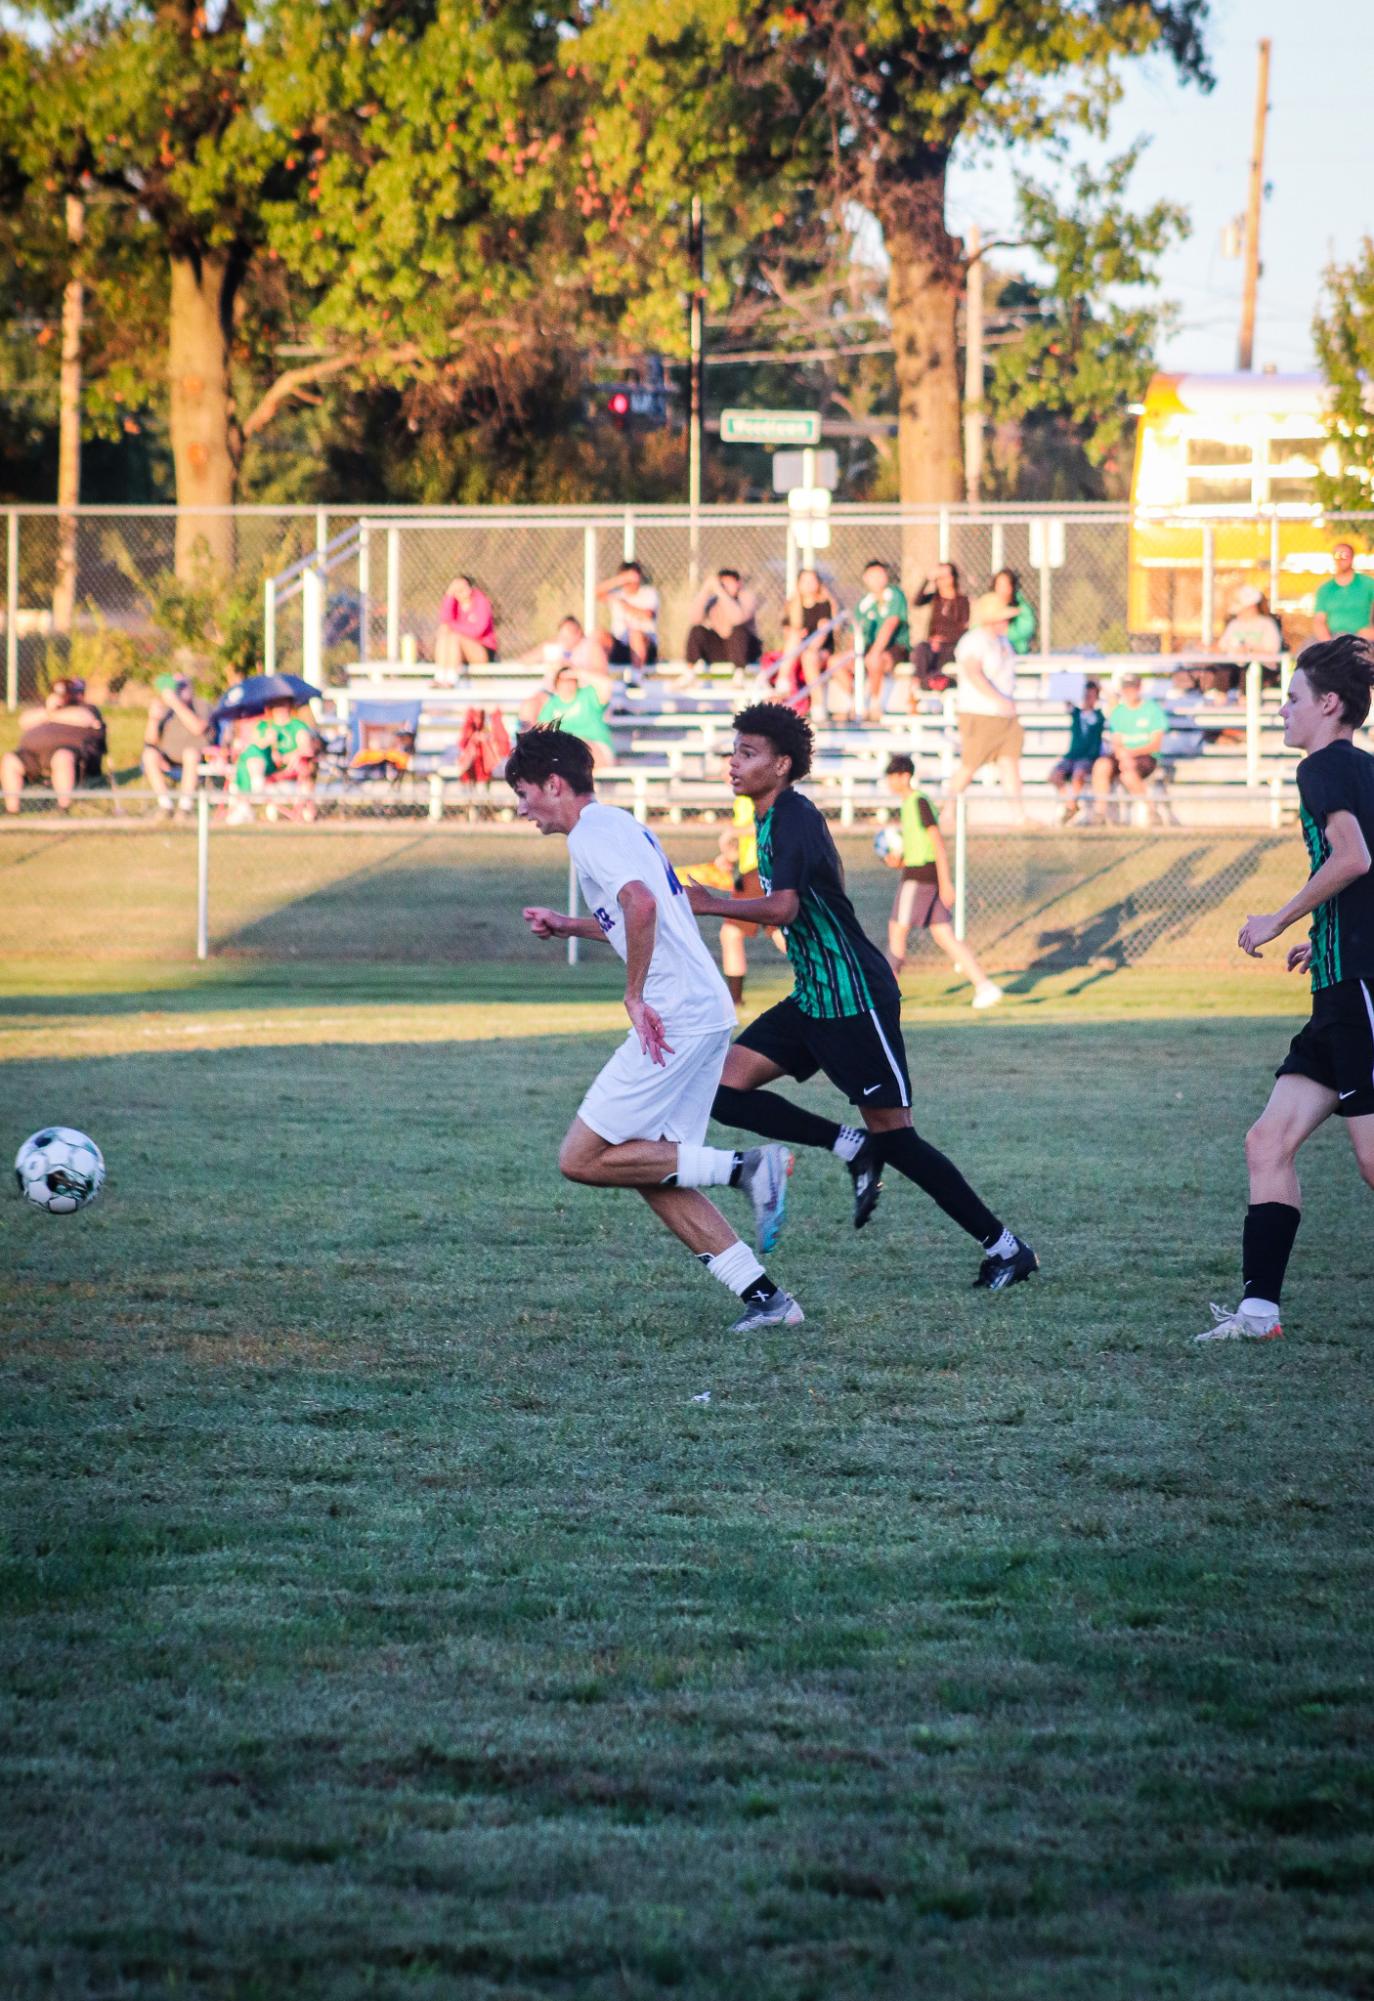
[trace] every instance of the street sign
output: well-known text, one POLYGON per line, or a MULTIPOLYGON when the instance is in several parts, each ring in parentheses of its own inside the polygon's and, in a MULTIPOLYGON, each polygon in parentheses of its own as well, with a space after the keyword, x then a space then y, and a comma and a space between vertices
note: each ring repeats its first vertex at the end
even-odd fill
MULTIPOLYGON (((802 451, 777 451, 771 459, 772 486, 775 492, 782 493, 807 485, 806 453, 802 451)), ((811 455, 813 468, 810 478, 814 486, 832 489, 838 485, 839 466, 837 452, 825 448, 811 455)))
POLYGON ((793 487, 788 493, 788 504, 791 514, 811 516, 828 515, 831 503, 831 492, 827 487, 817 485, 793 487))
POLYGON ((819 413, 799 410, 767 410, 727 409, 720 414, 719 434, 723 442, 815 446, 820 439, 821 423, 819 413))

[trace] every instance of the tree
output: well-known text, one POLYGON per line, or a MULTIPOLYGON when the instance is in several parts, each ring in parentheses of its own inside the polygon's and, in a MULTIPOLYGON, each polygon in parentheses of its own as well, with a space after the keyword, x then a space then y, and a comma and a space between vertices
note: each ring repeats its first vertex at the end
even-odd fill
POLYGON ((1003 283, 995 308, 999 328, 985 400, 991 422, 1008 419, 1050 428, 1078 447, 1088 467, 1100 467, 1121 449, 1132 421, 1128 409, 1143 398, 1160 340, 1172 321, 1168 305, 1126 302, 1113 295, 1154 286, 1156 259, 1189 228, 1186 212, 1163 200, 1137 216, 1126 206, 1126 187, 1141 151, 1138 146, 1109 162, 1099 176, 1085 166, 1074 173, 1067 201, 1032 180, 1018 182, 1018 233, 1014 248, 1030 248, 1046 271, 1044 280, 1003 283))
POLYGON ((1185 78, 1210 84, 1201 38, 1207 0, 1024 0, 992 7, 973 0, 760 0, 611 0, 591 20, 583 44, 608 80, 652 111, 660 152, 677 155, 677 209, 690 186, 711 190, 713 169, 739 180, 762 175, 778 196, 778 229, 790 228, 791 194, 804 187, 835 224, 856 203, 880 224, 889 263, 887 310, 895 350, 901 498, 908 504, 955 499, 962 487, 956 314, 963 283, 962 248, 945 226, 945 187, 952 154, 958 144, 1048 142, 1073 126, 1099 132, 1119 89, 1119 61, 1163 48, 1185 78))
POLYGON ((1326 274, 1327 297, 1313 321, 1313 335, 1320 367, 1331 394, 1325 424, 1336 464, 1317 473, 1317 492, 1323 506, 1334 512, 1361 512, 1374 505, 1374 238, 1365 236, 1352 263, 1328 267, 1326 274))

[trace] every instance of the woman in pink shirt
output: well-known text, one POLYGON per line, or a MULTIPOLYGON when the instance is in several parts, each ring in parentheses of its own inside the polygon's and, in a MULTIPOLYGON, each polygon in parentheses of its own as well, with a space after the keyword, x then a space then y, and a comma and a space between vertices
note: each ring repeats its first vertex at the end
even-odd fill
POLYGON ((467 665, 485 664, 495 657, 497 643, 491 602, 467 575, 459 574, 452 581, 444 597, 435 649, 435 667, 442 671, 454 672, 467 665))

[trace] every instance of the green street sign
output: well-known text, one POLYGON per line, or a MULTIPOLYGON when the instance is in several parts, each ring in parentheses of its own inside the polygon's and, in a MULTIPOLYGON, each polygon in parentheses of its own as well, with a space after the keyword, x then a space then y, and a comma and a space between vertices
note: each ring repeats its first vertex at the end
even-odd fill
POLYGON ((727 409, 720 414, 719 432, 722 442, 811 446, 818 444, 821 434, 820 413, 798 410, 767 410, 727 409))

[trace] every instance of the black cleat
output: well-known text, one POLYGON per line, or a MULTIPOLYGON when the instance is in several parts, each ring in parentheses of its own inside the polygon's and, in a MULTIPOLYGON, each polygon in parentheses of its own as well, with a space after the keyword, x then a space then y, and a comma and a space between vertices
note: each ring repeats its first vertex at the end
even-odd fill
POLYGON ((881 1156, 878 1148, 871 1138, 866 1138, 857 1153, 847 1164, 853 1181, 854 1199, 853 1225, 856 1230, 862 1229, 876 1208, 881 1191, 881 1156))
POLYGON ((1039 1269, 1038 1256, 1029 1244, 1017 1237, 1015 1251, 1008 1257, 985 1255, 974 1283, 974 1289, 1001 1290, 1030 1277, 1039 1269))

